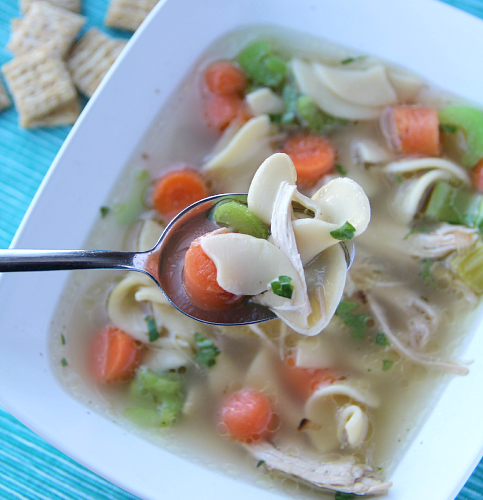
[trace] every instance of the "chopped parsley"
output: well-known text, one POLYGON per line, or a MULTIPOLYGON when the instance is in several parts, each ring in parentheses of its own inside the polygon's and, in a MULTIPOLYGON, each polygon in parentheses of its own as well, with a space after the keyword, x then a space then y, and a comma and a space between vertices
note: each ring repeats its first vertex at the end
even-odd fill
POLYGON ((458 129, 456 126, 447 124, 440 124, 439 128, 441 132, 448 133, 452 133, 450 134, 456 133, 458 129))
POLYGON ((257 464, 256 467, 258 468, 266 462, 264 460, 260 460, 257 464))
POLYGON ((68 362, 67 362, 66 358, 62 358, 61 361, 61 365, 64 367, 68 366, 68 362))
POLYGON ((101 217, 104 218, 107 216, 110 211, 110 207, 106 206, 101 206, 100 209, 101 217))
POLYGON ((291 284, 292 278, 282 275, 276 280, 270 283, 273 293, 276 295, 290 299, 292 298, 294 287, 295 286, 291 284))
POLYGON ((386 335, 382 332, 378 332, 380 333, 377 333, 375 339, 375 343, 382 346, 388 346, 390 345, 386 335))
POLYGON ((63 334, 61 334, 61 344, 64 345, 66 344, 65 338, 63 334))
POLYGON ((338 164, 336 164, 335 167, 336 170, 340 175, 345 176, 347 175, 347 171, 342 165, 338 164))
POLYGON ((388 359, 384 359, 382 363, 382 369, 383 371, 387 371, 393 366, 394 362, 393 360, 388 359))
POLYGON ((366 314, 353 314, 353 311, 359 307, 359 305, 348 301, 341 301, 335 313, 346 325, 352 328, 351 337, 354 339, 362 339, 364 335, 365 328, 368 317, 366 314))
POLYGON ((366 58, 366 56, 359 56, 357 57, 349 57, 341 61, 341 64, 345 65, 346 64, 350 64, 350 63, 362 60, 366 58))
POLYGON ((351 500, 355 498, 355 495, 351 493, 337 492, 335 494, 335 500, 351 500))
POLYGON ((153 316, 146 316, 144 319, 147 325, 148 329, 148 331, 149 341, 152 342, 156 341, 160 336, 160 334, 157 328, 155 320, 153 316))
POLYGON ((397 185, 401 185, 403 183, 403 179, 401 174, 399 173, 398 172, 395 176, 395 180, 397 184, 397 185))
POLYGON ((419 227, 415 227, 409 231, 403 239, 406 240, 407 238, 413 234, 418 233, 428 234, 429 232, 428 228, 423 226, 417 226, 419 227))
POLYGON ((431 268, 433 261, 432 257, 427 259, 423 259, 424 266, 422 271, 421 276, 428 284, 433 285, 435 284, 433 277, 431 275, 431 268))
POLYGON ((345 240, 352 239, 354 236, 356 230, 347 220, 341 227, 337 229, 330 232, 330 235, 334 238, 338 240, 345 240))
POLYGON ((217 347, 212 341, 203 336, 199 333, 195 333, 194 335, 196 346, 196 351, 195 360, 199 363, 208 367, 213 367, 216 363, 215 357, 219 355, 221 351, 217 347))

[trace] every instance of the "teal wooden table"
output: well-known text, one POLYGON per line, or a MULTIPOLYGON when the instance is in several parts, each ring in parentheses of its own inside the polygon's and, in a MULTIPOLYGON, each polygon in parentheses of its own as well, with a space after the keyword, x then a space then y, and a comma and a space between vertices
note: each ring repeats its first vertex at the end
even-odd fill
MULTIPOLYGON (((42 440, 0 407, 0 500, 16 499, 69 500, 85 499, 136 500, 135 496, 124 491, 81 466, 42 440)), ((51 129, 23 130, 18 128, 16 112, 13 108, 0 114, 0 249, 8 247, 31 201, 48 169, 71 127, 59 127, 51 129)), ((0 0, 0 66, 12 58, 5 49, 10 33, 10 19, 19 16, 18 0, 0 0)), ((470 500, 483 499, 483 464, 482 460, 456 500, 470 500)), ((102 27, 108 0, 83 0, 83 13, 88 19, 86 28, 94 26, 102 27)), ((483 19, 483 0, 444 0, 449 4, 483 19)), ((126 34, 111 32, 126 38, 126 34)))

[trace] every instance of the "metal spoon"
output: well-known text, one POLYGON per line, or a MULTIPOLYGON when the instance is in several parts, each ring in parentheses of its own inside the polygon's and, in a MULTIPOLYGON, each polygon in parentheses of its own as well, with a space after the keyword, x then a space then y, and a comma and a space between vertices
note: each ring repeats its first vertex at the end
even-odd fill
MULTIPOLYGON (((205 323, 219 325, 242 325, 267 321, 277 317, 266 307, 252 303, 248 298, 236 306, 225 310, 209 311, 197 307, 190 302, 182 284, 182 273, 185 253, 194 239, 219 227, 209 216, 215 205, 221 201, 232 199, 246 203, 247 194, 232 193, 212 196, 196 202, 177 215, 166 227, 157 243, 151 250, 143 252, 127 252, 96 250, 0 250, 0 272, 69 270, 80 269, 110 269, 138 271, 147 274, 160 288, 165 296, 174 307, 191 318, 205 323)), ((354 257, 354 247, 351 240, 341 242, 349 269, 354 257)))

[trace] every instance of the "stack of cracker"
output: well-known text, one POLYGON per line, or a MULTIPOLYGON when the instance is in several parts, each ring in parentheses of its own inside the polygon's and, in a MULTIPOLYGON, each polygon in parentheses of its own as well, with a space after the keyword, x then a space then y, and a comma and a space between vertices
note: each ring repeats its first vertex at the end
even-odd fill
POLYGON ((158 2, 158 0, 111 0, 105 20, 105 24, 112 27, 131 31, 135 31, 141 24, 153 8, 158 2))
MULTIPOLYGON (((12 20, 12 34, 7 47, 15 55, 14 59, 2 66, 2 70, 18 111, 20 125, 27 128, 43 126, 66 125, 73 124, 79 115, 80 109, 78 90, 88 97, 92 95, 112 64, 127 43, 123 40, 114 39, 92 28, 72 47, 74 41, 85 22, 85 18, 77 13, 80 9, 80 0, 21 0, 21 8, 25 15, 22 19, 12 20)), ((10 100, 0 81, 0 110, 10 105, 10 100)))

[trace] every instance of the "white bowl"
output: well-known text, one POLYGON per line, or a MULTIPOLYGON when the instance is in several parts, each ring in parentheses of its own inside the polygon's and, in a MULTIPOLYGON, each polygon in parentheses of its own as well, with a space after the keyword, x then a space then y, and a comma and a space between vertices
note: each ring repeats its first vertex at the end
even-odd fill
MULTIPOLYGON (((241 26, 254 24, 275 25, 309 33, 397 63, 449 90, 476 102, 481 99, 482 65, 478 63, 483 42, 483 23, 467 14, 432 0, 296 0, 246 0, 239 2, 220 0, 169 0, 160 2, 143 26, 133 37, 122 57, 118 60, 66 140, 14 239, 13 248, 81 248, 114 182, 167 99, 205 48, 223 34, 241 26)), ((0 403, 27 426, 65 453, 102 476, 143 498, 181 498, 214 499, 277 498, 276 494, 219 474, 184 460, 124 430, 104 417, 91 412, 67 394, 54 376, 48 361, 48 336, 52 314, 69 274, 56 272, 1 275, 0 283, 0 403)), ((469 376, 452 379, 391 478, 395 483, 389 494, 391 500, 426 498, 445 500, 454 498, 483 454, 483 395, 480 387, 483 376, 483 335, 476 334, 468 345, 465 358, 476 360, 469 376)))

